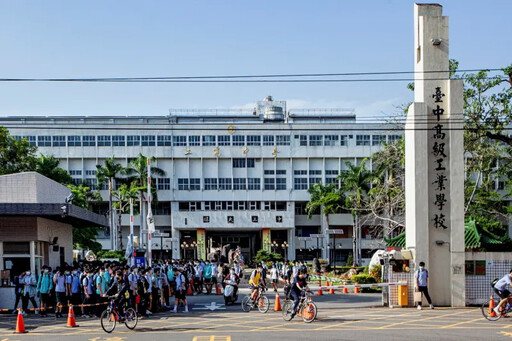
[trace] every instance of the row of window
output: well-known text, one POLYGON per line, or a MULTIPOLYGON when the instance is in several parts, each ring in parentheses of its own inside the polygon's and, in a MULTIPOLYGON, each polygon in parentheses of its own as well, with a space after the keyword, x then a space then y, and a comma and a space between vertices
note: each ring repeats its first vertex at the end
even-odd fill
MULTIPOLYGON (((266 135, 262 136, 258 135, 212 135, 176 136, 132 135, 126 136, 122 135, 108 136, 110 135, 90 136, 84 136, 76 135, 74 136, 13 136, 19 140, 26 137, 30 145, 44 147, 63 147, 67 146, 71 147, 110 146, 262 146, 286 146, 290 145, 290 136, 286 135, 266 135)), ((299 139, 299 146, 348 146, 348 140, 353 135, 294 135, 295 139, 299 139)), ((360 146, 379 145, 386 142, 392 142, 400 138, 400 135, 356 135, 356 145, 360 146)))
MULTIPOLYGON (((204 190, 262 190, 261 178, 204 178, 203 187, 204 190)), ((178 190, 183 191, 197 191, 201 190, 201 178, 178 178, 178 190)), ((272 178, 263 178, 263 190, 287 190, 287 178, 272 178)), ((295 177, 293 190, 306 190, 311 186, 322 181, 322 177, 312 177, 295 177)), ((92 190, 104 190, 108 189, 106 183, 99 187, 96 178, 73 178, 73 184, 78 185, 82 183, 88 186, 92 190)), ((157 190, 171 190, 171 178, 157 178, 157 190)), ((326 177, 326 184, 337 183, 336 177, 326 177)), ((119 187, 121 183, 118 183, 116 187, 119 187)))
POLYGON ((262 202, 256 201, 207 201, 203 202, 179 202, 179 211, 209 211, 242 210, 255 210, 278 211, 286 211, 287 206, 285 201, 266 201, 262 202))

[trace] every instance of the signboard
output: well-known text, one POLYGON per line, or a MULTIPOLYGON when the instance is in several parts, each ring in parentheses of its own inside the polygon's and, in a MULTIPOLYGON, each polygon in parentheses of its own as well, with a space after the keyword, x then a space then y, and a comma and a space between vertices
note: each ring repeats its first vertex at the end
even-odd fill
POLYGON ((168 240, 171 242, 177 242, 180 240, 177 238, 169 238, 168 240))
POLYGON ((263 248, 265 251, 270 252, 271 252, 271 229, 269 228, 263 228, 262 230, 263 248))
POLYGON ((251 219, 252 222, 254 223, 258 223, 258 216, 252 216, 251 219))
POLYGON ((340 229, 336 229, 338 230, 328 230, 328 233, 331 234, 343 234, 344 232, 344 230, 340 229))
POLYGON ((320 234, 310 234, 310 237, 315 238, 324 238, 324 235, 320 234))
POLYGON ((298 237, 298 240, 301 241, 310 241, 313 239, 310 237, 298 237))
POLYGON ((199 228, 197 230, 197 240, 196 238, 197 244, 197 258, 203 260, 207 259, 206 258, 206 246, 205 229, 199 228))
POLYGON ((134 257, 134 265, 138 267, 145 267, 145 258, 143 257, 134 257))
POLYGON ((168 233, 154 232, 153 234, 152 232, 152 237, 168 237, 171 235, 168 233))

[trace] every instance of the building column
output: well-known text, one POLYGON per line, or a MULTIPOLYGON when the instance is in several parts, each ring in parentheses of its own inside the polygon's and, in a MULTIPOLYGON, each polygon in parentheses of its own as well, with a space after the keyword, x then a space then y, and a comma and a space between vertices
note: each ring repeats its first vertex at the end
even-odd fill
MULTIPOLYGON (((35 241, 30 241, 30 269, 33 274, 35 274, 35 241)), ((59 258, 59 263, 60 261, 60 256, 59 258)))
POLYGON ((206 233, 204 228, 198 228, 197 231, 197 240, 196 238, 197 246, 197 256, 196 258, 200 260, 206 260, 206 233))
MULTIPOLYGON (((319 246, 320 244, 320 248, 324 248, 321 251, 321 258, 324 259, 328 259, 329 257, 328 250, 327 246, 329 242, 329 236, 327 228, 327 216, 326 216, 322 214, 321 217, 321 229, 320 234, 324 235, 323 236, 323 237, 320 241, 319 246)), ((323 210, 323 207, 320 209, 323 210)))
POLYGON ((0 241, 0 271, 3 270, 4 270, 3 247, 3 243, 4 242, 0 241))
POLYGON ((293 228, 288 230, 287 231, 287 243, 289 244, 288 248, 287 253, 288 260, 295 260, 296 257, 295 252, 295 228, 293 228))
POLYGON ((172 228, 171 231, 171 237, 176 240, 178 241, 172 241, 172 258, 175 259, 180 259, 181 257, 180 251, 181 249, 181 245, 180 232, 178 229, 172 228))

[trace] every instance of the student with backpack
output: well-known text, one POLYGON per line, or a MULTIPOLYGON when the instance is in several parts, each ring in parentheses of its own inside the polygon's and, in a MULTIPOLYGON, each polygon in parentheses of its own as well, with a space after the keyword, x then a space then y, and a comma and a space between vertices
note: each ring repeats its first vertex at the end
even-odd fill
MULTIPOLYGON (((83 304, 88 305, 95 304, 96 300, 94 286, 93 274, 92 270, 84 271, 84 277, 82 283, 83 290, 84 296, 83 304)), ((84 310, 84 313, 82 317, 87 318, 95 316, 91 312, 93 311, 93 307, 89 306, 84 310)))

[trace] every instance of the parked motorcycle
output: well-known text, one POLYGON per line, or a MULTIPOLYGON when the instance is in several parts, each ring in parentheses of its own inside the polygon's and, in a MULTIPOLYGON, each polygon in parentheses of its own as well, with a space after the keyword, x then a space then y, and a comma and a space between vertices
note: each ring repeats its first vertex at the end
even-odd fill
POLYGON ((224 298, 225 306, 227 306, 232 303, 236 303, 238 299, 237 288, 238 290, 238 285, 236 281, 232 280, 225 280, 224 282, 226 286, 225 285, 224 292, 224 298))

